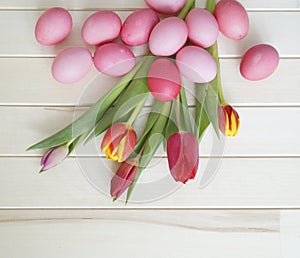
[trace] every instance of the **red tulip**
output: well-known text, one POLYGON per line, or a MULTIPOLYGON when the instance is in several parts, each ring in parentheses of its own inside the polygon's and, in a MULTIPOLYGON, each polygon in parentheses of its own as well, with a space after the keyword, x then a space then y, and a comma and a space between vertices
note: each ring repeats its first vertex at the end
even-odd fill
POLYGON ((136 133, 130 125, 123 123, 116 123, 111 126, 107 131, 105 135, 101 144, 101 150, 106 152, 106 156, 108 159, 115 160, 119 162, 122 162, 127 159, 132 152, 136 144, 136 133))
POLYGON ((224 104, 220 106, 219 105, 218 111, 219 127, 222 133, 226 136, 235 136, 238 132, 240 124, 240 121, 238 113, 229 105, 228 104, 224 104))
POLYGON ((169 137, 167 143, 167 153, 169 168, 174 179, 183 183, 186 183, 189 179, 193 179, 195 176, 198 168, 199 158, 199 147, 198 142, 196 138, 192 133, 186 132, 177 132, 169 137))
POLYGON ((111 186, 110 193, 112 197, 117 198, 128 188, 133 181, 138 171, 138 161, 134 159, 129 160, 122 163, 121 164, 111 181, 111 186))

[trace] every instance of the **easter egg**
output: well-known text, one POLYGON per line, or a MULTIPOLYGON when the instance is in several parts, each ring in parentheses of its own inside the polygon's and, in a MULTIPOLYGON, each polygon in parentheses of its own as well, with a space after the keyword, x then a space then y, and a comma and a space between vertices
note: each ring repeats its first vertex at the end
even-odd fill
POLYGON ((120 44, 116 43, 107 43, 97 48, 94 55, 94 64, 98 71, 104 74, 111 76, 120 76, 125 74, 129 72, 135 65, 136 60, 132 52, 126 47, 120 44))
POLYGON ((213 58, 207 51, 200 47, 196 46, 186 46, 179 51, 176 56, 176 62, 177 66, 182 74, 188 79, 193 82, 198 83, 204 83, 209 82, 214 79, 217 73, 217 67, 215 62, 213 58))
POLYGON ((117 38, 119 34, 121 29, 122 23, 118 15, 112 11, 107 10, 103 11, 99 11, 89 16, 84 23, 81 32, 82 37, 84 41, 88 44, 92 45, 96 45, 106 43, 111 41, 117 38))
POLYGON ((124 22, 120 33, 121 39, 124 43, 130 46, 136 46, 144 44, 148 42, 150 34, 153 28, 160 20, 156 12, 149 8, 143 8, 145 9, 140 9, 134 12, 128 16, 124 22))
POLYGON ((158 100, 162 102, 167 102, 172 100, 177 97, 180 91, 181 85, 181 80, 179 71, 175 64, 171 61, 165 58, 159 58, 152 63, 149 69, 148 74, 148 86, 149 90, 154 97, 158 100))
POLYGON ((239 40, 244 38, 248 34, 249 26, 249 19, 247 13, 245 9, 238 1, 232 0, 222 0, 218 2, 215 8, 214 14, 218 22, 220 31, 227 37, 234 40, 239 40))
POLYGON ((156 11, 163 14, 175 14, 179 12, 184 6, 186 2, 186 0, 145 0, 145 1, 148 5, 149 6, 156 11))
POLYGON ((188 37, 191 42, 192 43, 201 47, 206 48, 211 46, 216 42, 218 35, 219 31, 218 24, 215 18, 211 13, 204 9, 200 8, 195 8, 190 11, 187 16, 185 20, 188 28, 188 37))
POLYGON ((151 52, 155 55, 160 56, 169 56, 175 54, 185 43, 187 39, 188 34, 188 30, 186 24, 183 20, 176 17, 169 17, 159 22, 153 29, 150 35, 149 42, 149 48, 151 52))
POLYGON ((91 67, 92 63, 92 57, 90 52, 88 49, 81 47, 71 47, 73 48, 68 48, 60 52, 56 57, 52 65, 52 74, 55 79, 59 82, 64 83, 73 83, 78 81, 82 79, 89 71, 91 67))
POLYGON ((248 80, 255 81, 265 79, 273 73, 277 67, 279 63, 279 55, 277 51, 273 46, 265 44, 261 44, 252 47, 246 52, 242 58, 240 65, 240 72, 243 77, 248 80))
POLYGON ((40 16, 36 24, 35 31, 35 36, 37 41, 41 44, 49 46, 56 44, 62 41, 67 38, 70 33, 72 29, 72 18, 68 11, 62 8, 57 7, 49 9, 40 16))

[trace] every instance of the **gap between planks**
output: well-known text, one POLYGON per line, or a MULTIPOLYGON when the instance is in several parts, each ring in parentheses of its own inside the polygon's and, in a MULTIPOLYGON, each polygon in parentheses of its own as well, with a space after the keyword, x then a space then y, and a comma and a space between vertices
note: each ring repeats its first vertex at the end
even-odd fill
POLYGON ((249 207, 245 206, 245 207, 241 206, 225 207, 219 206, 221 207, 200 207, 202 208, 196 207, 154 207, 126 207, 124 204, 124 207, 105 207, 101 208, 97 207, 70 207, 66 208, 44 207, 0 207, 0 211, 82 211, 125 211, 123 212, 130 211, 153 211, 151 210, 158 211, 300 211, 300 207, 294 207, 290 206, 284 207, 269 207, 259 206, 255 207, 253 206, 249 207))

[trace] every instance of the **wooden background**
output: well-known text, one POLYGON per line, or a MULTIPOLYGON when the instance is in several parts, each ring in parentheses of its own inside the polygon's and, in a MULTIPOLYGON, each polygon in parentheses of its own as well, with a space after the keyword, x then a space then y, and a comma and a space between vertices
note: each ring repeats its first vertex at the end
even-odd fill
MULTIPOLYGON (((87 151, 79 152, 48 173, 38 174, 41 151, 25 152, 28 146, 61 128, 73 119, 74 110, 84 110, 114 85, 115 80, 99 74, 93 69, 85 79, 73 85, 62 85, 54 81, 50 73, 51 64, 55 55, 64 47, 84 45, 80 37, 80 27, 87 16, 97 9, 115 9, 124 19, 132 10, 146 6, 142 0, 74 0, 70 1, 0 0, 0 73, 1 77, 0 100, 0 257, 23 257, 141 257, 223 257, 238 258, 277 257, 300 258, 300 226, 298 210, 300 206, 300 140, 298 136, 300 129, 300 0, 241 0, 248 10, 251 24, 249 36, 241 42, 233 42, 221 36, 219 40, 224 91, 227 101, 235 106, 241 117, 241 128, 237 137, 226 140, 225 149, 219 171, 213 182, 203 189, 199 189, 199 180, 205 164, 212 159, 210 150, 212 132, 208 131, 201 145, 200 169, 198 178, 165 197, 157 200, 137 203, 130 203, 126 206, 121 202, 112 203, 111 199, 98 191, 86 180, 79 165, 86 164, 98 168, 100 173, 112 166, 102 158, 87 151), (255 83, 244 80, 237 71, 242 53, 251 46, 263 42, 274 45, 279 51, 281 59, 277 71, 268 79, 255 83), (71 10, 74 26, 71 36, 63 43, 54 47, 41 46, 34 39, 34 26, 40 15, 46 8, 60 6, 71 10), (92 84, 95 79, 100 83, 92 84)), ((145 172, 144 180, 151 180, 168 174, 165 156, 160 151, 156 157, 156 165, 145 172)), ((198 1, 197 6, 204 6, 204 1, 198 1)), ((153 193, 157 189, 153 183, 153 193)))

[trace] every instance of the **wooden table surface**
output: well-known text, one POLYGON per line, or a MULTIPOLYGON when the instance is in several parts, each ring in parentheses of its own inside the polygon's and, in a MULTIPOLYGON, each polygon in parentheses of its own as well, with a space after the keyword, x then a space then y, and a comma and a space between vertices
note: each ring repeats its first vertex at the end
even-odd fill
MULTIPOLYGON (((241 0, 249 12, 250 26, 249 36, 241 42, 233 42, 220 35, 219 42, 223 85, 226 98, 239 112, 241 119, 241 128, 237 137, 226 139, 224 152, 217 158, 211 150, 213 142, 212 130, 208 130, 201 144, 199 175, 196 180, 161 198, 131 203, 125 206, 123 202, 112 202, 110 198, 93 187, 85 177, 82 168, 87 169, 88 165, 99 170, 99 175, 111 167, 111 163, 88 148, 77 152, 54 169, 41 175, 37 173, 42 151, 25 152, 28 146, 60 129, 73 119, 74 113, 83 111, 113 86, 116 80, 99 74, 94 68, 81 82, 71 85, 62 85, 54 81, 50 74, 51 64, 55 55, 67 46, 85 46, 79 34, 83 21, 93 12, 100 9, 115 9, 123 20, 133 9, 145 7, 143 0, 78 0, 74 1, 0 0, 0 73, 1 77, 0 96, 0 257, 14 258, 59 257, 65 258, 90 257, 166 257, 295 258, 300 258, 300 139, 300 33, 300 0, 241 0), (41 46, 35 41, 33 32, 36 21, 44 10, 55 6, 65 7, 71 11, 74 23, 72 34, 64 43, 54 47, 41 46), (241 55, 251 46, 260 43, 273 44, 279 51, 281 60, 277 71, 268 79, 255 83, 244 80, 239 74, 238 69, 241 55), (204 190, 198 187, 206 163, 215 158, 221 160, 218 173, 213 181, 204 190)), ((144 173, 142 180, 153 180, 168 175, 167 162, 164 154, 159 150, 154 160, 154 165, 144 173)), ((103 186, 109 184, 108 178, 104 178, 103 186)), ((151 187, 154 193, 157 189, 154 182, 151 187)), ((202 7, 205 1, 201 0, 196 3, 202 7)), ((194 103, 188 99, 192 109, 194 103)))

